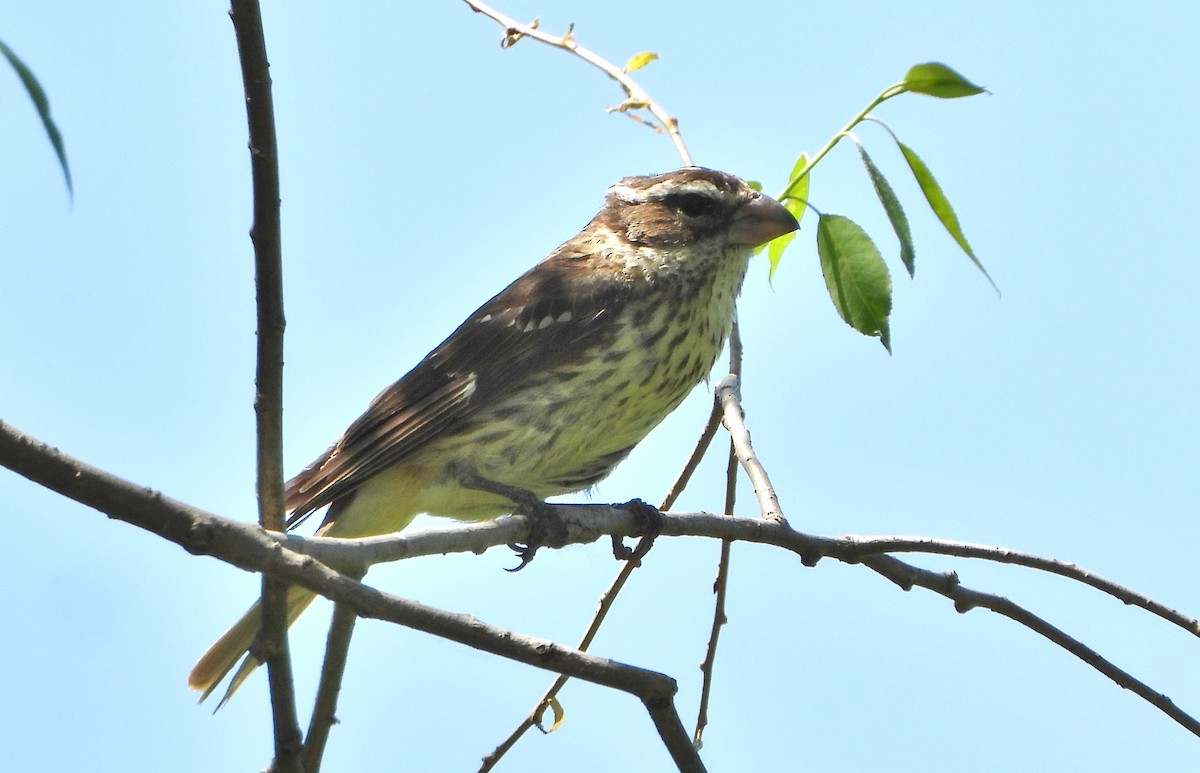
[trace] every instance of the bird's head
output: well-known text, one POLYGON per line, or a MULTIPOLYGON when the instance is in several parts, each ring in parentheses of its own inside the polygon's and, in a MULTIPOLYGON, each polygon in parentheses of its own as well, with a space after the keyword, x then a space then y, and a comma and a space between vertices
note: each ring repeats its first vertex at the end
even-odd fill
POLYGON ((719 247, 751 248, 798 229, 797 221, 783 206, 770 197, 755 190, 739 177, 701 167, 689 167, 657 175, 626 178, 609 189, 604 208, 597 218, 606 228, 623 235, 634 245, 655 248, 671 248, 703 244, 719 247))

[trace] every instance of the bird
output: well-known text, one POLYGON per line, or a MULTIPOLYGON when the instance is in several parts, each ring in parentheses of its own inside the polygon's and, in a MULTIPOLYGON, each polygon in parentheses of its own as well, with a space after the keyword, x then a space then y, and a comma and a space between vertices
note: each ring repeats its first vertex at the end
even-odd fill
MULTIPOLYGON (((401 531, 420 513, 460 520, 491 520, 552 496, 587 490, 601 480, 710 373, 730 332, 739 293, 755 248, 799 228, 789 210, 738 176, 693 166, 659 174, 624 178, 608 189, 601 209, 585 227, 476 310, 408 373, 380 393, 329 449, 285 485, 289 530, 323 507, 327 510, 316 535, 352 539, 401 531)), ((257 603, 196 662, 187 682, 206 699, 241 660, 222 700, 222 706, 260 663, 249 653, 262 618, 257 603)), ((287 596, 287 619, 290 626, 316 596, 312 591, 293 585, 287 596)))

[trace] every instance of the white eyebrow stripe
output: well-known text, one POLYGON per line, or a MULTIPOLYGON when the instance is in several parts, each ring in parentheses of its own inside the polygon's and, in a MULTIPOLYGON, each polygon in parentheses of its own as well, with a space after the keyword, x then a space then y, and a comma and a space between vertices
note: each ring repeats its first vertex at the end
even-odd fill
POLYGON ((712 197, 718 197, 722 194, 713 183, 707 180, 693 180, 681 183, 671 180, 666 180, 643 189, 635 189, 627 185, 619 184, 612 186, 609 190, 609 195, 625 202, 632 203, 651 201, 659 201, 670 195, 686 194, 691 193, 712 197))

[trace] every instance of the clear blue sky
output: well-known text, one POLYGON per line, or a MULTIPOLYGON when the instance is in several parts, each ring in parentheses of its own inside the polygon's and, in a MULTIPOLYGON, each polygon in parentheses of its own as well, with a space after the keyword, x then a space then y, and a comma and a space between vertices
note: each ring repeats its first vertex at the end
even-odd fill
MULTIPOLYGON (((753 265, 742 300, 749 424, 793 526, 821 534, 915 534, 997 544, 1071 560, 1192 614, 1200 614, 1200 525, 1196 210, 1200 13, 1193 2, 1101 7, 1082 3, 553 3, 507 0, 500 9, 558 32, 574 20, 579 41, 618 62, 645 48, 661 53, 640 80, 678 117, 697 162, 781 187, 797 153, 814 150, 914 62, 944 60, 992 92, 957 103, 905 96, 879 112, 936 173, 1004 296, 998 297, 929 216, 890 139, 876 126, 860 133, 907 206, 917 245, 917 280, 901 275, 895 243, 851 147, 842 147, 814 173, 813 203, 859 220, 894 262, 893 356, 841 324, 827 301, 809 221, 769 287, 764 260, 753 265)), ((13 74, 0 71, 0 346, 0 418, 92 463, 220 514, 253 519, 253 298, 246 133, 232 29, 222 2, 102 4, 74 1, 0 9, 0 36, 39 74, 66 141, 76 187, 70 202, 49 146, 13 74)), ((669 142, 602 108, 620 101, 616 86, 575 59, 526 42, 502 52, 499 28, 455 1, 360 6, 268 2, 265 13, 281 143, 287 315, 286 460, 294 472, 325 448, 378 390, 403 373, 475 306, 584 225, 614 180, 679 165, 669 142)), ((940 596, 902 592, 864 569, 825 561, 812 570, 776 550, 737 545, 704 757, 712 770, 1195 770, 1200 742, 1161 714, 1037 636, 982 610, 959 616, 940 596)), ((7 622, 1 652, 0 770, 258 771, 271 757, 263 677, 214 718, 184 686, 192 661, 256 594, 256 578, 59 499, 0 470, 7 622)), ((360 626, 325 770, 471 770, 528 710, 551 676, 408 631, 368 622, 360 626)), ((536 635, 574 643, 616 567, 603 543, 546 554, 515 576, 509 554, 424 559, 371 573, 379 587, 536 635)), ((1200 712, 1200 640, 1099 594, 1018 568, 917 557, 919 566, 957 570, 968 587, 1004 593, 1082 639, 1195 714, 1200 712)), ((685 720, 694 720, 717 547, 701 540, 661 540, 620 603, 594 651, 676 676, 685 720)), ((642 709, 631 699, 578 683, 563 693, 568 723, 554 735, 523 740, 505 770, 668 769, 642 709)), ((597 493, 599 500, 658 499, 690 449, 711 399, 700 389, 597 493)), ((301 703, 312 697, 327 607, 293 629, 301 703)), ((719 509, 720 452, 680 509, 719 509)))

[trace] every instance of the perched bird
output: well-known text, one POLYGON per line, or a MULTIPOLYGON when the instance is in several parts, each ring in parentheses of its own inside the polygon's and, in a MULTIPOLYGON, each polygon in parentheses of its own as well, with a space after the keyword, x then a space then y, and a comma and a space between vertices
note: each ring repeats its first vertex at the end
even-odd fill
MULTIPOLYGON (((600 211, 580 232, 482 306, 413 369, 381 393, 330 449, 285 486, 290 527, 320 508, 329 507, 318 536, 352 538, 400 531, 419 513, 465 520, 486 520, 514 512, 516 499, 535 500, 588 488, 602 479, 709 374, 730 330, 738 294, 754 247, 797 229, 797 222, 783 206, 736 177, 710 169, 690 167, 652 176, 626 178, 610 188, 600 211)), ((252 645, 261 617, 256 604, 202 656, 190 674, 189 685, 207 697, 252 645)), ((293 586, 288 594, 288 620, 293 622, 315 597, 311 591, 293 586)), ((248 654, 226 692, 226 701, 259 663, 248 654)))

